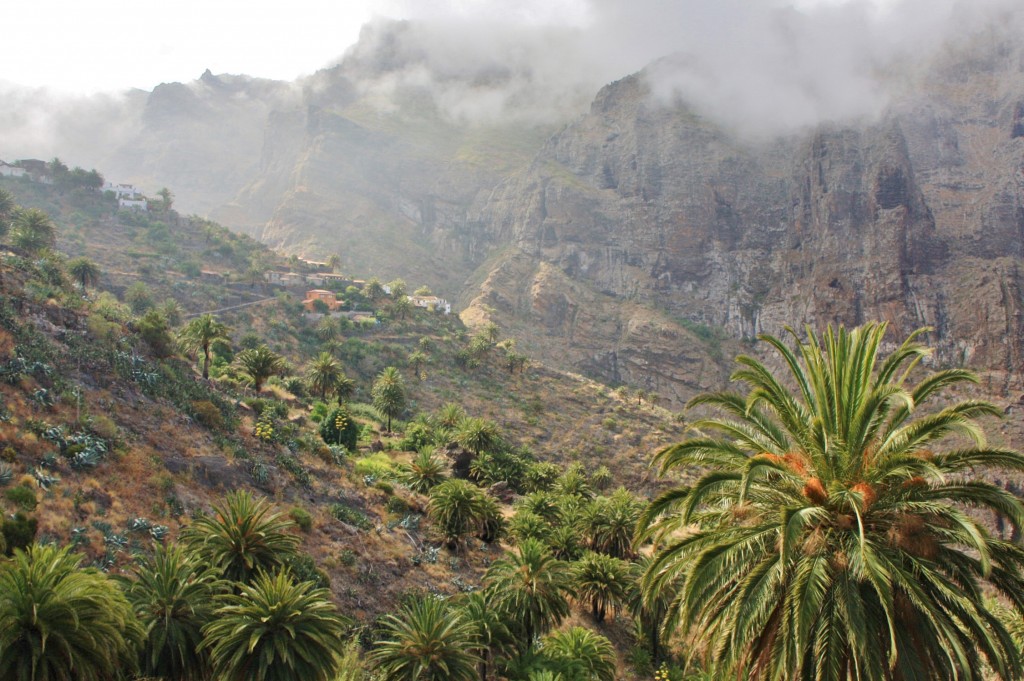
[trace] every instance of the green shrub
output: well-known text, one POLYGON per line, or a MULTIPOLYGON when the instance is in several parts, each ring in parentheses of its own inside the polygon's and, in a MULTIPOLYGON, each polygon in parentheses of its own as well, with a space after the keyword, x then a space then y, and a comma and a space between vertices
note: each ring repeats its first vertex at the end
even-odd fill
POLYGON ((359 425, 354 419, 348 409, 343 405, 333 410, 321 423, 320 430, 320 436, 327 444, 340 445, 353 452, 356 448, 359 434, 359 425))
POLYGON ((369 517, 361 511, 352 507, 341 504, 333 504, 330 508, 330 514, 338 520, 363 530, 367 530, 372 527, 372 523, 369 517))
POLYGON ((377 479, 390 479, 394 477, 396 470, 392 461, 386 454, 379 452, 372 455, 355 460, 355 472, 359 475, 365 476, 370 475, 377 479))
POLYGON ((38 526, 37 520, 33 517, 29 517, 20 512, 9 518, 4 518, 0 527, 0 534, 2 534, 5 554, 9 556, 13 554, 14 550, 27 548, 34 541, 38 526))
POLYGON ((330 588, 330 579, 327 573, 317 567, 314 560, 308 554, 298 553, 288 559, 287 564, 292 574, 298 582, 312 582, 315 588, 330 588))
POLYGON ((294 507, 290 512, 290 518, 294 521, 301 531, 308 533, 312 528, 312 517, 308 511, 300 507, 294 507))
POLYGON ((191 410, 193 418, 202 425, 212 430, 221 430, 224 426, 224 419, 219 409, 210 400, 200 400, 191 402, 191 410))
POLYGON ((6 490, 4 494, 7 500, 25 510, 31 511, 35 509, 38 503, 35 492, 32 488, 24 485, 19 485, 6 490))
POLYGON ((385 509, 390 513, 397 515, 404 516, 410 511, 410 507, 407 501, 398 496, 390 496, 385 503, 385 509))

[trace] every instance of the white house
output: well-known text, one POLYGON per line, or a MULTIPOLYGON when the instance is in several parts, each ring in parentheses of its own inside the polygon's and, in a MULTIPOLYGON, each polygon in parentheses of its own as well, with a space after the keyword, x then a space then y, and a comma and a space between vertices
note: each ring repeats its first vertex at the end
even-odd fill
POLYGON ((130 209, 135 210, 148 211, 148 204, 146 199, 141 196, 126 197, 118 198, 118 206, 122 209, 130 209))
POLYGON ((291 286, 304 285, 306 282, 304 275, 292 272, 288 272, 280 275, 280 284, 287 286, 291 286))
POLYGON ((413 306, 447 314, 451 313, 451 305, 446 300, 433 295, 429 296, 418 296, 414 295, 408 297, 413 306))
POLYGON ((0 176, 9 177, 22 177, 28 174, 26 169, 17 166, 11 165, 3 161, 0 161, 0 176))
POLYGON ((128 197, 134 197, 137 195, 141 195, 141 193, 135 186, 128 184, 115 184, 108 181, 102 188, 102 192, 110 191, 114 193, 117 198, 128 197))
POLYGON ((282 284, 282 277, 284 273, 276 271, 268 271, 264 273, 264 277, 267 282, 271 284, 282 284))

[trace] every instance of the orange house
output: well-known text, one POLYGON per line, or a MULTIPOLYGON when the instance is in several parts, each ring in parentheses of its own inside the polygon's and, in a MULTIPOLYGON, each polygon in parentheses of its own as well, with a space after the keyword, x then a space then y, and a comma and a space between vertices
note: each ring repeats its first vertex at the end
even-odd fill
POLYGON ((306 291, 306 299, 302 302, 306 310, 311 312, 315 311, 314 305, 315 301, 320 300, 332 311, 339 309, 342 305, 342 301, 337 300, 335 293, 331 291, 318 289, 306 291))

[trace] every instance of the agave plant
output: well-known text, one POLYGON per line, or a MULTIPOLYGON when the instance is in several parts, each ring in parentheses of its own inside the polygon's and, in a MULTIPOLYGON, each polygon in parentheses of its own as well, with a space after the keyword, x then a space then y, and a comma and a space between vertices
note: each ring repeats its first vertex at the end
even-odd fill
POLYGON ((414 491, 423 494, 427 494, 435 487, 447 479, 447 464, 443 459, 425 448, 416 454, 412 461, 403 469, 400 475, 400 481, 414 491))

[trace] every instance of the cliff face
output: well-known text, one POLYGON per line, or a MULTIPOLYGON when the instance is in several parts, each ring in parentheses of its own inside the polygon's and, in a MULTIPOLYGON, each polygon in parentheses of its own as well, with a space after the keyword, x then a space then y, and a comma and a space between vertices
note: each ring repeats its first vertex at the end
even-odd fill
MULTIPOLYGON (((939 346, 941 360, 1019 372, 1022 348, 1020 260, 1024 246, 1024 141, 1019 132, 1024 84, 1019 49, 997 44, 981 50, 980 61, 965 72, 960 61, 939 65, 880 121, 864 125, 827 125, 801 136, 760 143, 743 142, 679 106, 665 106, 651 100, 643 73, 609 85, 597 96, 588 115, 550 140, 528 169, 503 182, 481 214, 492 241, 512 243, 526 257, 555 268, 571 281, 611 298, 726 330, 733 338, 780 332, 787 325, 888 320, 899 335, 925 324, 936 328, 929 341, 939 346)), ((644 347, 642 342, 624 351, 613 333, 587 341, 615 352, 619 366, 644 347)), ((614 369, 596 366, 602 377, 617 380, 614 369)), ((564 333, 570 346, 580 342, 564 333)))

